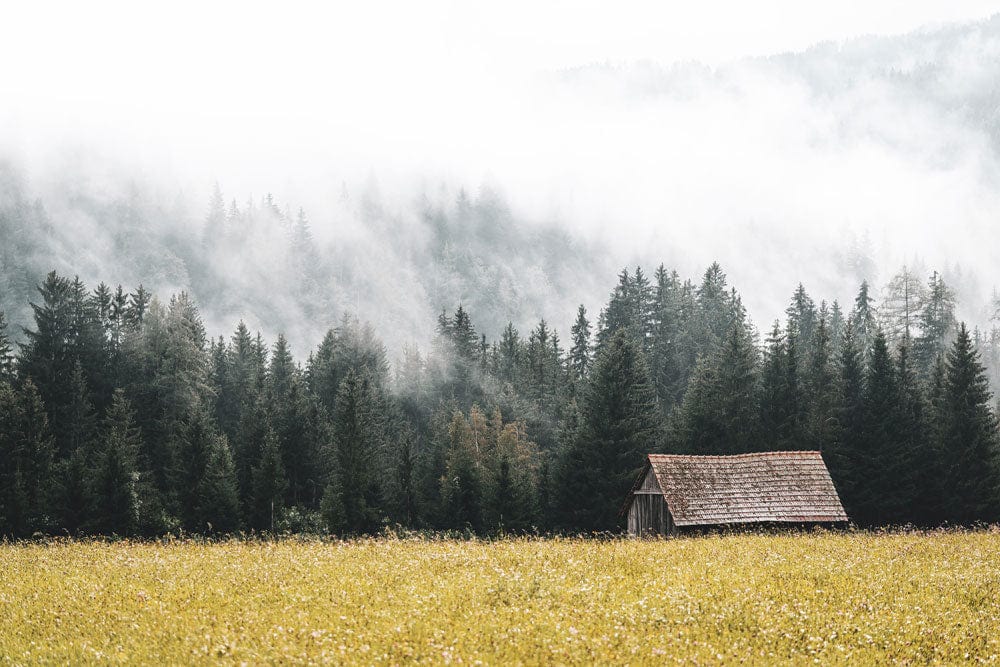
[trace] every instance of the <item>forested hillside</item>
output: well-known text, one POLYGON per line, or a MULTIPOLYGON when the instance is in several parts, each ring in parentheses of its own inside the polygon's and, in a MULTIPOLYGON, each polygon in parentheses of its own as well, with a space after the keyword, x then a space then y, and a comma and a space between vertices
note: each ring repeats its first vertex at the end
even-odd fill
POLYGON ((305 210, 278 203, 270 194, 237 201, 216 186, 206 203, 154 184, 140 175, 121 174, 107 164, 68 164, 43 184, 12 163, 0 161, 0 305, 20 340, 22 326, 29 325, 36 284, 52 269, 90 281, 142 285, 160 294, 187 291, 197 302, 207 322, 221 331, 240 318, 272 335, 283 332, 300 350, 313 345, 348 311, 377 324, 395 356, 405 343, 430 340, 434 322, 426 313, 461 302, 479 314, 480 325, 498 333, 508 321, 527 323, 553 305, 578 303, 597 291, 600 274, 612 268, 587 239, 571 237, 561 226, 516 218, 502 197, 483 185, 474 194, 444 188, 389 204, 373 182, 352 194, 345 187, 317 223, 305 210))
POLYGON ((861 525, 966 523, 1000 519, 997 421, 987 373, 996 373, 1000 336, 995 328, 987 337, 955 321, 955 297, 936 272, 925 281, 904 270, 891 281, 880 304, 863 283, 852 305, 813 300, 801 285, 792 294, 786 318, 760 336, 721 267, 715 263, 695 282, 665 268, 624 270, 599 314, 579 307, 572 330, 562 337, 544 319, 528 332, 509 324, 497 340, 479 333, 465 305, 440 312, 431 349, 408 348, 392 369, 377 331, 347 314, 299 364, 283 335, 270 342, 240 322, 230 336, 209 335, 193 299, 183 292, 162 300, 140 286, 130 291, 49 274, 32 297, 33 323, 16 346, 3 323, 0 346, 0 533, 19 537, 37 532, 158 535, 173 530, 213 534, 243 530, 366 533, 390 526, 487 532, 530 530, 615 530, 624 495, 648 452, 731 453, 772 449, 821 449, 849 513, 861 525))

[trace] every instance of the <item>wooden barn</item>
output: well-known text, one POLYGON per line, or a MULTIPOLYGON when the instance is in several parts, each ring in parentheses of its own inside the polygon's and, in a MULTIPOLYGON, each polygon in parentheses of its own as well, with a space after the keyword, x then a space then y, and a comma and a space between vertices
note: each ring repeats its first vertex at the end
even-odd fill
POLYGON ((781 523, 830 523, 847 521, 847 516, 819 451, 781 451, 722 456, 676 455, 650 454, 622 510, 628 516, 628 535, 633 536, 672 534, 683 527, 781 523))

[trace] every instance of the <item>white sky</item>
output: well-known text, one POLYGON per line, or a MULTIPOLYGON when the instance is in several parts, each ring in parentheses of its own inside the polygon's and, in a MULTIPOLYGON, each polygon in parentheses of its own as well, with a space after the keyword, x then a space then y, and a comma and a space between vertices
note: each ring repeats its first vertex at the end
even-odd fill
POLYGON ((240 2, 170 2, 155 10, 141 2, 9 2, 3 11, 3 37, 0 41, 0 113, 29 153, 37 141, 60 136, 106 138, 105 133, 127 143, 175 144, 172 153, 183 161, 184 150, 207 149, 208 160, 222 159, 220 179, 231 168, 222 155, 256 140, 269 153, 309 154, 310 150, 347 153, 376 169, 381 161, 438 161, 439 142, 468 133, 479 135, 481 168, 489 169, 489 153, 498 151, 475 119, 519 114, 530 100, 523 92, 536 72, 599 62, 700 60, 711 65, 740 57, 801 49, 822 40, 840 40, 858 35, 900 33, 930 24, 981 18, 1000 10, 1000 0, 903 0, 816 2, 789 0, 662 2, 529 1, 481 2, 434 0, 419 2, 256 3, 240 2))

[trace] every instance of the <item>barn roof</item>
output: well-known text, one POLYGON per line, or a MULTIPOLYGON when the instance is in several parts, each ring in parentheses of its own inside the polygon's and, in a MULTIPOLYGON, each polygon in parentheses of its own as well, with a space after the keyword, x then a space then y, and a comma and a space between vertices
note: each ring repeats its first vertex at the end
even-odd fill
POLYGON ((767 522, 829 522, 846 521, 847 517, 820 451, 781 451, 722 456, 672 455, 649 454, 648 459, 675 524, 681 526, 767 522))

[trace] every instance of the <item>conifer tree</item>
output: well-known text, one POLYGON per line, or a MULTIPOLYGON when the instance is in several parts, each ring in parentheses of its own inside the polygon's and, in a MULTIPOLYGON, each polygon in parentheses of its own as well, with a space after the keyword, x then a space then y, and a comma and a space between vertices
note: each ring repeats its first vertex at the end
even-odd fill
POLYGON ((398 459, 395 472, 396 481, 395 490, 395 517, 404 526, 411 527, 415 525, 419 513, 415 472, 415 465, 413 453, 413 435, 408 429, 403 435, 398 452, 398 459))
POLYGON ((756 449, 760 438, 758 389, 759 375, 757 351, 739 299, 734 297, 735 313, 728 332, 711 357, 700 359, 683 402, 671 421, 671 448, 679 453, 718 454, 747 452, 756 449))
POLYGON ((382 517, 382 494, 376 469, 382 435, 377 399, 368 378, 350 370, 342 382, 337 395, 337 407, 332 428, 333 440, 336 447, 338 467, 340 474, 340 490, 342 494, 346 529, 350 533, 368 532, 376 529, 382 517))
POLYGON ((573 381, 578 382, 584 380, 587 376, 591 362, 591 346, 590 342, 591 332, 590 322, 587 318, 585 307, 581 304, 578 309, 576 321, 571 329, 572 345, 570 349, 570 365, 573 381))
POLYGON ((829 335, 834 356, 839 353, 839 347, 842 341, 846 319, 842 309, 838 301, 834 300, 830 307, 829 330, 829 335))
POLYGON ((268 409, 271 423, 277 436, 288 483, 286 502, 291 505, 305 505, 315 508, 319 499, 317 495, 320 476, 319 463, 321 433, 320 418, 310 399, 299 370, 295 365, 284 336, 280 334, 273 350, 267 375, 268 409))
POLYGON ((730 303, 726 276, 718 262, 713 262, 705 272, 702 281, 696 291, 698 327, 695 337, 700 341, 699 351, 714 351, 715 347, 724 337, 731 323, 732 304, 730 303))
POLYGON ((494 496, 491 503, 492 511, 497 517, 496 527, 500 530, 523 529, 528 525, 529 517, 526 511, 528 500, 524 495, 524 491, 517 483, 511 470, 511 463, 507 455, 501 455, 498 466, 497 478, 494 487, 494 496))
POLYGON ((942 450, 948 465, 945 488, 947 494, 944 499, 947 515, 954 521, 964 523, 993 520, 996 516, 998 488, 997 461, 997 419, 990 406, 991 395, 979 354, 974 348, 968 331, 962 322, 947 357, 942 425, 942 450))
POLYGON ((71 401, 68 412, 70 428, 67 444, 69 452, 57 454, 53 477, 52 497, 54 528, 72 535, 82 530, 88 522, 92 503, 89 485, 91 481, 91 467, 94 463, 97 429, 97 419, 91 404, 81 363, 77 362, 70 380, 71 387, 71 401))
POLYGON ((92 491, 94 528, 102 534, 132 535, 138 527, 139 500, 136 487, 138 475, 136 462, 141 446, 141 437, 134 423, 134 414, 124 392, 119 390, 114 393, 111 405, 105 417, 100 447, 98 451, 92 491))
POLYGON ((655 278, 656 283, 653 312, 653 328, 649 359, 651 375, 663 414, 667 415, 673 408, 678 399, 677 390, 681 372, 678 356, 678 349, 681 330, 681 316, 679 304, 681 286, 676 272, 667 272, 665 267, 661 264, 656 271, 655 278))
POLYGON ((21 425, 15 436, 21 451, 21 468, 26 500, 28 504, 29 529, 33 532, 47 528, 51 518, 50 500, 53 481, 55 444, 49 426, 48 419, 41 396, 29 379, 22 384, 19 394, 21 425))
POLYGON ((940 524, 948 519, 947 513, 950 509, 945 500, 951 461, 945 448, 945 430, 947 426, 947 369, 944 354, 940 354, 935 360, 927 386, 927 426, 926 443, 928 459, 923 471, 928 479, 922 491, 925 495, 920 506, 923 516, 923 523, 932 526, 940 524))
POLYGON ((347 531, 344 503, 339 471, 335 471, 330 474, 322 497, 320 511, 328 531, 335 534, 341 534, 347 531))
POLYGON ((786 310, 787 320, 787 327, 790 334, 794 336, 800 345, 802 350, 809 351, 812 347, 812 337, 818 323, 818 316, 815 303, 807 294, 804 285, 800 283, 793 294, 790 304, 786 310))
POLYGON ((530 382, 529 395, 537 401, 551 395, 553 388, 550 381, 551 377, 551 367, 553 362, 550 352, 551 337, 552 333, 543 318, 530 334, 527 354, 529 366, 528 378, 530 382))
POLYGON ((270 363, 267 374, 267 386, 274 400, 281 402, 286 399, 297 376, 297 371, 287 340, 283 334, 279 334, 270 358, 270 363))
POLYGON ((226 438, 222 435, 211 439, 206 469, 201 481, 199 513, 206 526, 210 526, 210 532, 222 534, 231 533, 239 529, 240 523, 239 497, 236 480, 236 473, 232 453, 226 438))
POLYGON ((940 477, 934 450, 929 439, 928 408, 924 393, 911 357, 909 342, 904 339, 897 352, 896 369, 898 388, 898 412, 896 420, 896 436, 900 444, 899 480, 891 491, 900 496, 900 513, 894 520, 922 525, 931 525, 937 509, 936 486, 940 477))
POLYGON ((695 288, 691 280, 685 280, 681 286, 676 308, 678 323, 677 341, 675 346, 676 354, 676 379, 672 393, 675 404, 682 400, 705 343, 702 337, 702 328, 699 321, 698 305, 695 295, 695 288))
POLYGON ((337 393, 341 383, 349 371, 365 375, 374 386, 381 389, 387 385, 388 369, 384 347, 369 326, 362 327, 354 315, 345 314, 337 328, 328 332, 314 355, 308 371, 309 388, 330 416, 334 413, 337 393))
POLYGON ((198 533, 233 530, 238 526, 238 501, 234 463, 225 436, 219 435, 205 412, 200 411, 189 418, 178 434, 178 440, 174 447, 176 458, 172 475, 172 487, 177 497, 178 511, 183 527, 190 532, 198 533))
POLYGON ((639 330, 635 317, 636 313, 634 294, 635 292, 633 280, 627 267, 620 272, 618 284, 611 293, 607 306, 601 311, 597 335, 596 347, 600 349, 620 330, 625 330, 638 340, 639 330))
POLYGON ((878 316, 875 306, 874 298, 870 295, 870 288, 867 281, 862 281, 849 320, 853 326, 855 342, 862 355, 863 364, 867 365, 867 355, 871 351, 878 328, 878 316))
POLYGON ((73 355, 74 329, 73 297, 70 281, 59 276, 53 270, 37 289, 41 297, 41 304, 30 304, 34 314, 35 330, 25 330, 26 342, 22 345, 19 361, 19 373, 21 377, 30 378, 48 409, 49 424, 59 444, 60 451, 68 451, 69 447, 63 445, 69 425, 65 411, 68 404, 70 387, 65 381, 71 374, 76 360, 73 355))
POLYGON ((235 436, 232 442, 232 450, 236 471, 237 487, 239 492, 241 515, 245 524, 249 527, 258 528, 258 509, 255 498, 256 488, 254 477, 254 471, 261 461, 263 444, 273 430, 269 422, 266 406, 263 400, 257 400, 245 408, 242 412, 235 436))
POLYGON ((146 312, 152 299, 152 295, 140 284, 136 290, 129 295, 128 300, 128 305, 125 316, 126 325, 133 331, 138 331, 141 327, 144 321, 146 312))
POLYGON ((632 318, 644 353, 648 356, 650 352, 650 346, 653 338, 655 325, 655 309, 656 305, 653 288, 641 268, 637 266, 633 277, 630 301, 634 314, 632 318))
POLYGON ((482 528, 483 478, 481 465, 475 452, 472 431, 468 422, 462 413, 456 411, 448 428, 445 467, 445 474, 441 480, 442 507, 449 525, 454 528, 467 528, 477 531, 482 528))
POLYGON ((67 437, 65 441, 66 451, 57 452, 58 458, 64 458, 76 450, 89 448, 96 428, 96 418, 90 398, 90 394, 83 371, 82 365, 77 361, 69 379, 70 389, 70 397, 66 412, 68 419, 67 437))
POLYGON ((509 321, 502 333, 499 348, 500 359, 499 364, 499 379, 503 382, 514 385, 519 379, 519 369, 521 365, 521 345, 519 333, 509 321))
MULTIPOLYGON (((905 413, 901 404, 901 380, 888 348, 887 339, 882 332, 877 332, 865 383, 862 445, 863 449, 855 463, 859 471, 857 477, 861 482, 857 491, 857 507, 854 518, 863 525, 887 525, 904 523, 912 517, 912 504, 916 491, 916 462, 910 458, 914 453, 907 448, 913 446, 907 436, 914 437, 918 434, 904 434, 902 430, 905 413)), ((908 374, 905 358, 902 366, 908 374)))
POLYGON ((456 353, 460 359, 467 361, 475 360, 476 352, 477 336, 468 313, 460 303, 451 321, 450 333, 456 353))
POLYGON ((670 416, 667 431, 668 448, 671 453, 688 454, 718 454, 721 447, 725 447, 722 426, 715 404, 719 384, 717 364, 714 359, 699 357, 680 405, 670 416))
POLYGON ((718 354, 715 396, 714 404, 722 438, 715 448, 719 453, 739 453, 755 450, 759 436, 757 391, 758 383, 758 359, 751 332, 741 310, 731 325, 718 354))
POLYGON ((283 513, 283 499, 287 484, 276 435, 272 429, 268 428, 261 448, 259 460, 252 470, 253 497, 254 509, 251 519, 252 527, 258 530, 273 532, 283 513))
POLYGON ((90 299, 90 305, 93 309, 93 313, 105 338, 110 339, 111 328, 112 324, 112 314, 113 296, 110 288, 106 283, 101 282, 94 291, 90 299))
MULTIPOLYGON (((805 431, 807 442, 802 444, 809 449, 825 451, 833 444, 837 437, 838 424, 837 419, 838 404, 832 362, 832 347, 825 314, 821 314, 817 322, 813 338, 807 376, 809 409, 805 431)), ((820 311, 825 311, 825 305, 820 311)))
POLYGON ((854 518, 863 505, 867 457, 865 434, 865 411, 864 355, 855 336, 853 317, 846 324, 838 362, 838 383, 840 395, 838 422, 839 426, 837 441, 823 456, 849 517, 854 518))
POLYGON ((929 376, 939 356, 946 354, 948 345, 956 330, 955 299, 953 292, 944 282, 941 276, 935 271, 930 278, 926 293, 926 298, 919 316, 920 333, 915 342, 914 350, 917 364, 923 377, 929 376))
POLYGON ((564 521, 570 526, 586 530, 613 530, 618 524, 617 509, 642 465, 646 454, 659 449, 661 433, 658 411, 644 356, 634 339, 625 331, 619 331, 599 352, 592 370, 584 400, 578 436, 565 453, 560 468, 559 492, 564 521))
POLYGON ((770 333, 765 341, 766 346, 761 378, 760 412, 763 447, 769 449, 784 449, 784 432, 787 422, 786 370, 787 358, 784 335, 779 322, 775 320, 770 333))
POLYGON ((543 530, 549 530, 552 526, 554 522, 554 504, 552 496, 552 474, 550 460, 549 456, 543 456, 539 469, 538 490, 537 496, 538 514, 538 526, 543 530))
POLYGON ((119 283, 112 298, 111 306, 110 319, 109 345, 116 363, 120 363, 119 355, 121 354, 121 348, 126 330, 126 316, 128 305, 128 297, 119 283))
POLYGON ((81 447, 71 453, 69 457, 57 462, 55 468, 52 504, 53 512, 53 529, 58 533, 63 533, 72 536, 78 535, 87 525, 92 523, 90 518, 93 505, 91 485, 93 477, 93 467, 87 456, 88 452, 81 447))
POLYGON ((879 313, 882 321, 882 326, 888 340, 895 344, 904 339, 911 340, 916 333, 919 315, 923 309, 925 290, 917 275, 904 265, 900 271, 891 278, 885 289, 885 296, 879 313))

